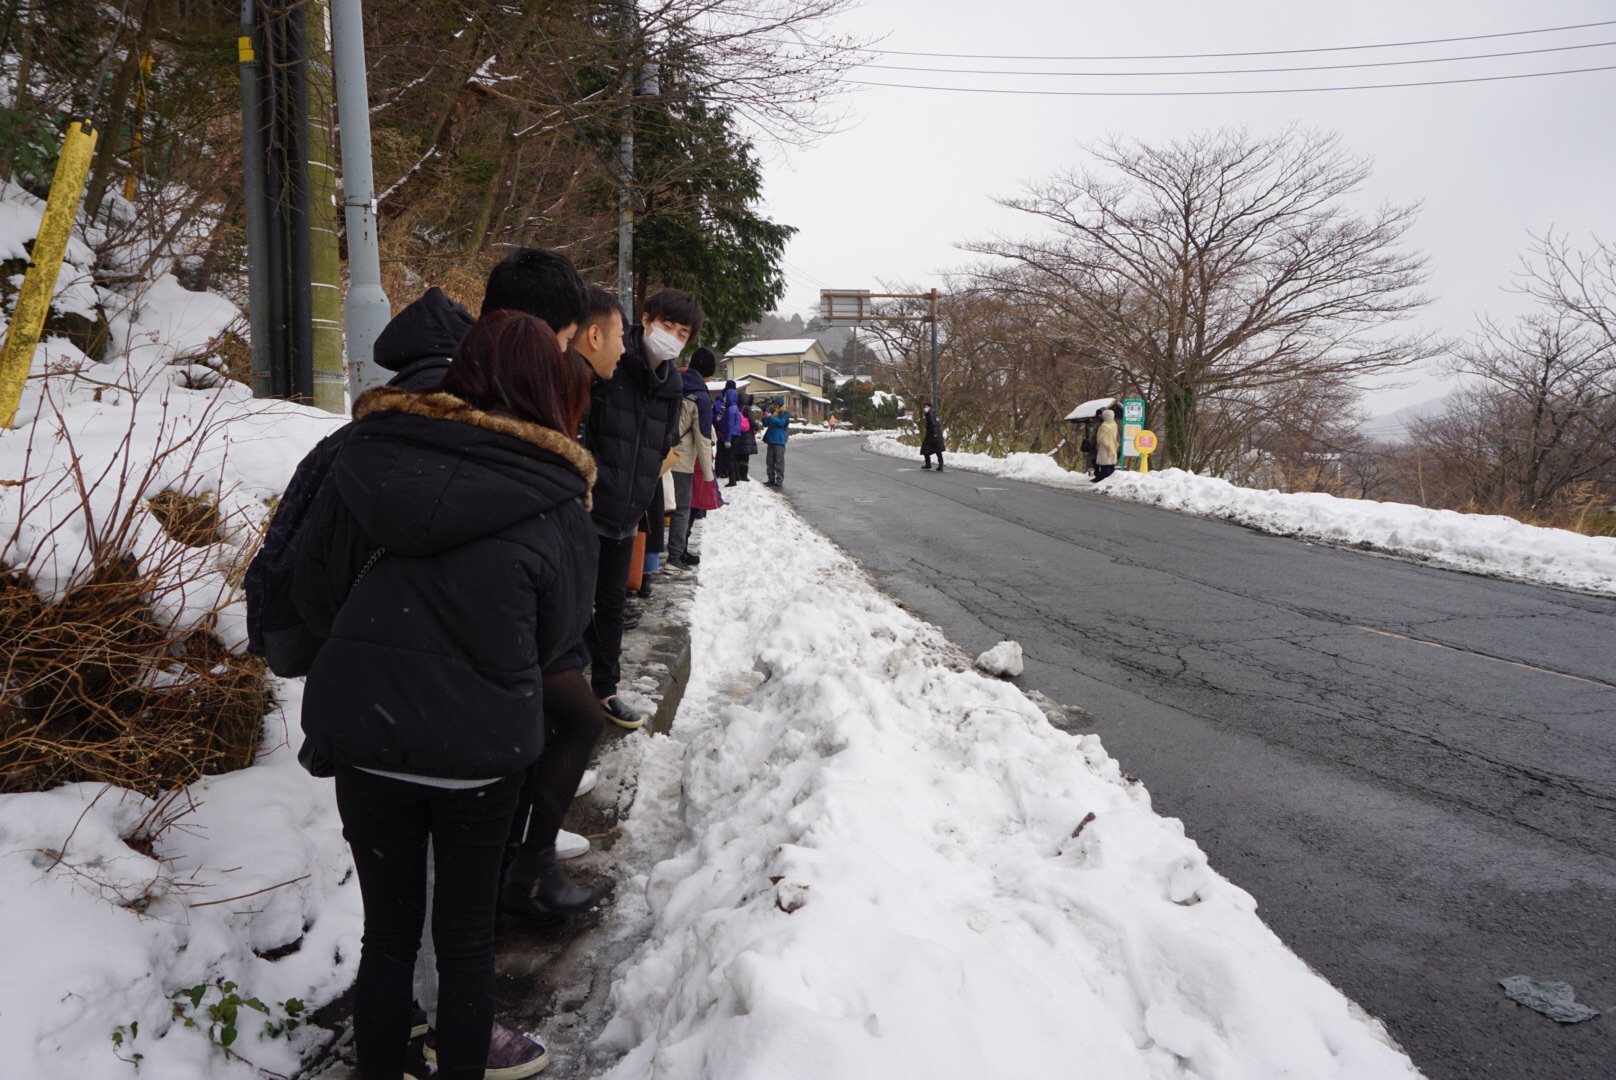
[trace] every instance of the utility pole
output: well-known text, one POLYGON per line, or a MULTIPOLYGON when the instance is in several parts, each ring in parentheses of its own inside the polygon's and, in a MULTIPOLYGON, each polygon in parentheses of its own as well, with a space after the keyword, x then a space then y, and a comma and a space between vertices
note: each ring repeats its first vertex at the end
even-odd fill
POLYGON ((331 0, 334 71, 338 112, 350 286, 343 305, 350 392, 356 399, 364 390, 385 383, 390 376, 373 361, 374 342, 391 319, 390 304, 381 283, 361 0, 331 0))
POLYGON ((930 292, 930 372, 931 400, 935 414, 940 407, 938 365, 938 290, 934 287, 930 292))
POLYGON ((635 317, 633 242, 634 238, 634 211, 633 198, 634 152, 633 115, 637 76, 635 52, 635 38, 637 30, 637 0, 621 0, 623 53, 622 60, 623 131, 620 138, 619 156, 620 162, 618 256, 618 293, 626 326, 631 326, 635 317))
POLYGON ((345 412, 342 323, 341 266, 337 231, 336 182, 336 156, 332 130, 333 90, 330 11, 326 0, 311 0, 307 11, 312 23, 309 34, 308 123, 309 220, 310 238, 313 404, 324 411, 339 414, 345 412))
POLYGON ((271 341, 273 336, 270 291, 274 287, 268 258, 270 218, 266 192, 267 176, 264 123, 264 63, 257 54, 254 0, 242 0, 238 34, 238 53, 242 114, 243 158, 243 199, 246 221, 249 334, 253 397, 265 399, 274 395, 274 362, 271 341))

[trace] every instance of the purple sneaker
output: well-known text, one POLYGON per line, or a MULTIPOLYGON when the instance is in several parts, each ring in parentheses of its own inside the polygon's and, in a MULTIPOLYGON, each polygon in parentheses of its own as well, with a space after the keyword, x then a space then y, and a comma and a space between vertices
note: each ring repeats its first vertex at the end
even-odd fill
MULTIPOLYGON (((546 1048, 535 1039, 495 1021, 492 1028, 490 1044, 484 1076, 485 1080, 522 1080, 543 1071, 550 1063, 550 1056, 546 1048)), ((427 1062, 436 1068, 435 1032, 429 1032, 426 1039, 425 1054, 427 1062)))

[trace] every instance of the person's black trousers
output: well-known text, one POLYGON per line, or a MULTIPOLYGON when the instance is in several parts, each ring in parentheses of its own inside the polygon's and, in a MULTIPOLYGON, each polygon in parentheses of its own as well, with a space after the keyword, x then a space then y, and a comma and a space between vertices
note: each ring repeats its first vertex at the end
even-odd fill
POLYGON ((724 439, 717 436, 715 431, 716 444, 715 463, 715 474, 718 479, 727 481, 733 478, 733 473, 735 457, 731 440, 724 439))
POLYGON ((620 658, 627 585, 632 561, 635 538, 631 535, 621 541, 601 537, 593 616, 585 637, 591 660, 591 686, 598 697, 603 699, 615 695, 621 674, 620 658))
POLYGON ((538 850, 552 847, 608 719, 598 697, 578 668, 543 675, 543 686, 546 738, 542 755, 528 768, 511 829, 508 857, 513 857, 520 846, 538 850))
POLYGON ((352 850, 364 906, 362 949, 355 990, 354 1031, 361 1080, 396 1080, 404 1074, 411 1024, 412 975, 425 917, 428 838, 432 841, 434 880, 432 931, 440 980, 437 1029, 438 1076, 448 1080, 481 1080, 485 1071, 495 1004, 494 936, 497 892, 502 857, 523 780, 521 771, 488 785, 467 789, 444 789, 339 767, 334 783, 344 836, 352 850))
POLYGON ((752 455, 745 453, 736 453, 734 457, 733 475, 736 482, 749 482, 749 460, 752 455))
POLYGON ((931 468, 931 459, 934 455, 937 459, 937 466, 940 470, 943 466, 943 452, 938 450, 935 454, 927 453, 923 453, 924 463, 926 468, 931 468))

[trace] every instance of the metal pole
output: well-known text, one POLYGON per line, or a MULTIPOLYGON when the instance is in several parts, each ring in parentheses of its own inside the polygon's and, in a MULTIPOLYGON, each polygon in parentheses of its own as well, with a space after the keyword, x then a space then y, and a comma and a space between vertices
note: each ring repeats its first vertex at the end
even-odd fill
POLYGON ((634 235, 633 179, 634 169, 633 100, 635 89, 636 66, 634 60, 634 37, 637 19, 637 0, 622 0, 623 36, 623 65, 624 129, 620 139, 619 230, 618 237, 618 293, 626 325, 633 325, 635 316, 633 243, 634 235))
POLYGON ((259 399, 274 396, 270 342, 272 333, 269 292, 268 238, 269 220, 266 192, 263 99, 263 66, 254 46, 254 0, 242 0, 238 44, 244 166, 243 189, 248 257, 248 307, 251 380, 253 395, 259 399))
POLYGON ((354 397, 371 387, 384 384, 390 376, 373 361, 374 342, 391 319, 391 307, 381 283, 361 0, 331 0, 334 72, 338 110, 347 243, 349 259, 349 288, 343 305, 350 391, 354 397))
POLYGON ((285 173, 289 232, 288 265, 289 325, 292 354, 292 387, 294 399, 312 405, 314 401, 312 266, 310 203, 311 197, 308 161, 307 36, 305 7, 295 4, 283 14, 288 55, 282 59, 285 94, 280 97, 282 132, 285 150, 285 173))
POLYGON ((938 292, 934 287, 930 292, 930 338, 931 360, 930 372, 931 380, 931 398, 934 414, 940 416, 939 382, 938 371, 938 329, 937 322, 938 292))

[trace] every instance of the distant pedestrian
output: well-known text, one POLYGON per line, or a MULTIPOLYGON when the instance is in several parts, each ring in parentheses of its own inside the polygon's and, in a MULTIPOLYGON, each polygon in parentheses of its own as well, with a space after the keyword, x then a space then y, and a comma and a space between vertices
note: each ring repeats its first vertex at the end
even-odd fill
POLYGON ((764 440, 766 447, 767 487, 783 488, 786 444, 789 436, 790 414, 783 404, 782 398, 774 400, 774 407, 766 417, 764 440))
POLYGON ((725 480, 733 480, 733 441, 739 430, 740 413, 739 408, 740 394, 733 379, 726 381, 725 387, 718 398, 712 402, 712 418, 718 475, 725 480))
POLYGON ((753 395, 743 392, 740 396, 740 432, 731 440, 732 456, 732 474, 727 486, 734 486, 739 482, 749 482, 749 460, 758 453, 757 432, 762 420, 761 411, 753 404, 753 395))
POLYGON ((931 458, 934 454, 937 459, 936 471, 944 471, 943 455, 944 445, 942 427, 931 402, 926 402, 923 409, 923 437, 920 449, 924 459, 923 469, 932 470, 931 458))
POLYGON ((1114 412, 1108 408, 1101 412, 1102 421, 1096 434, 1095 469, 1095 482, 1104 480, 1114 472, 1118 463, 1119 435, 1114 412))

